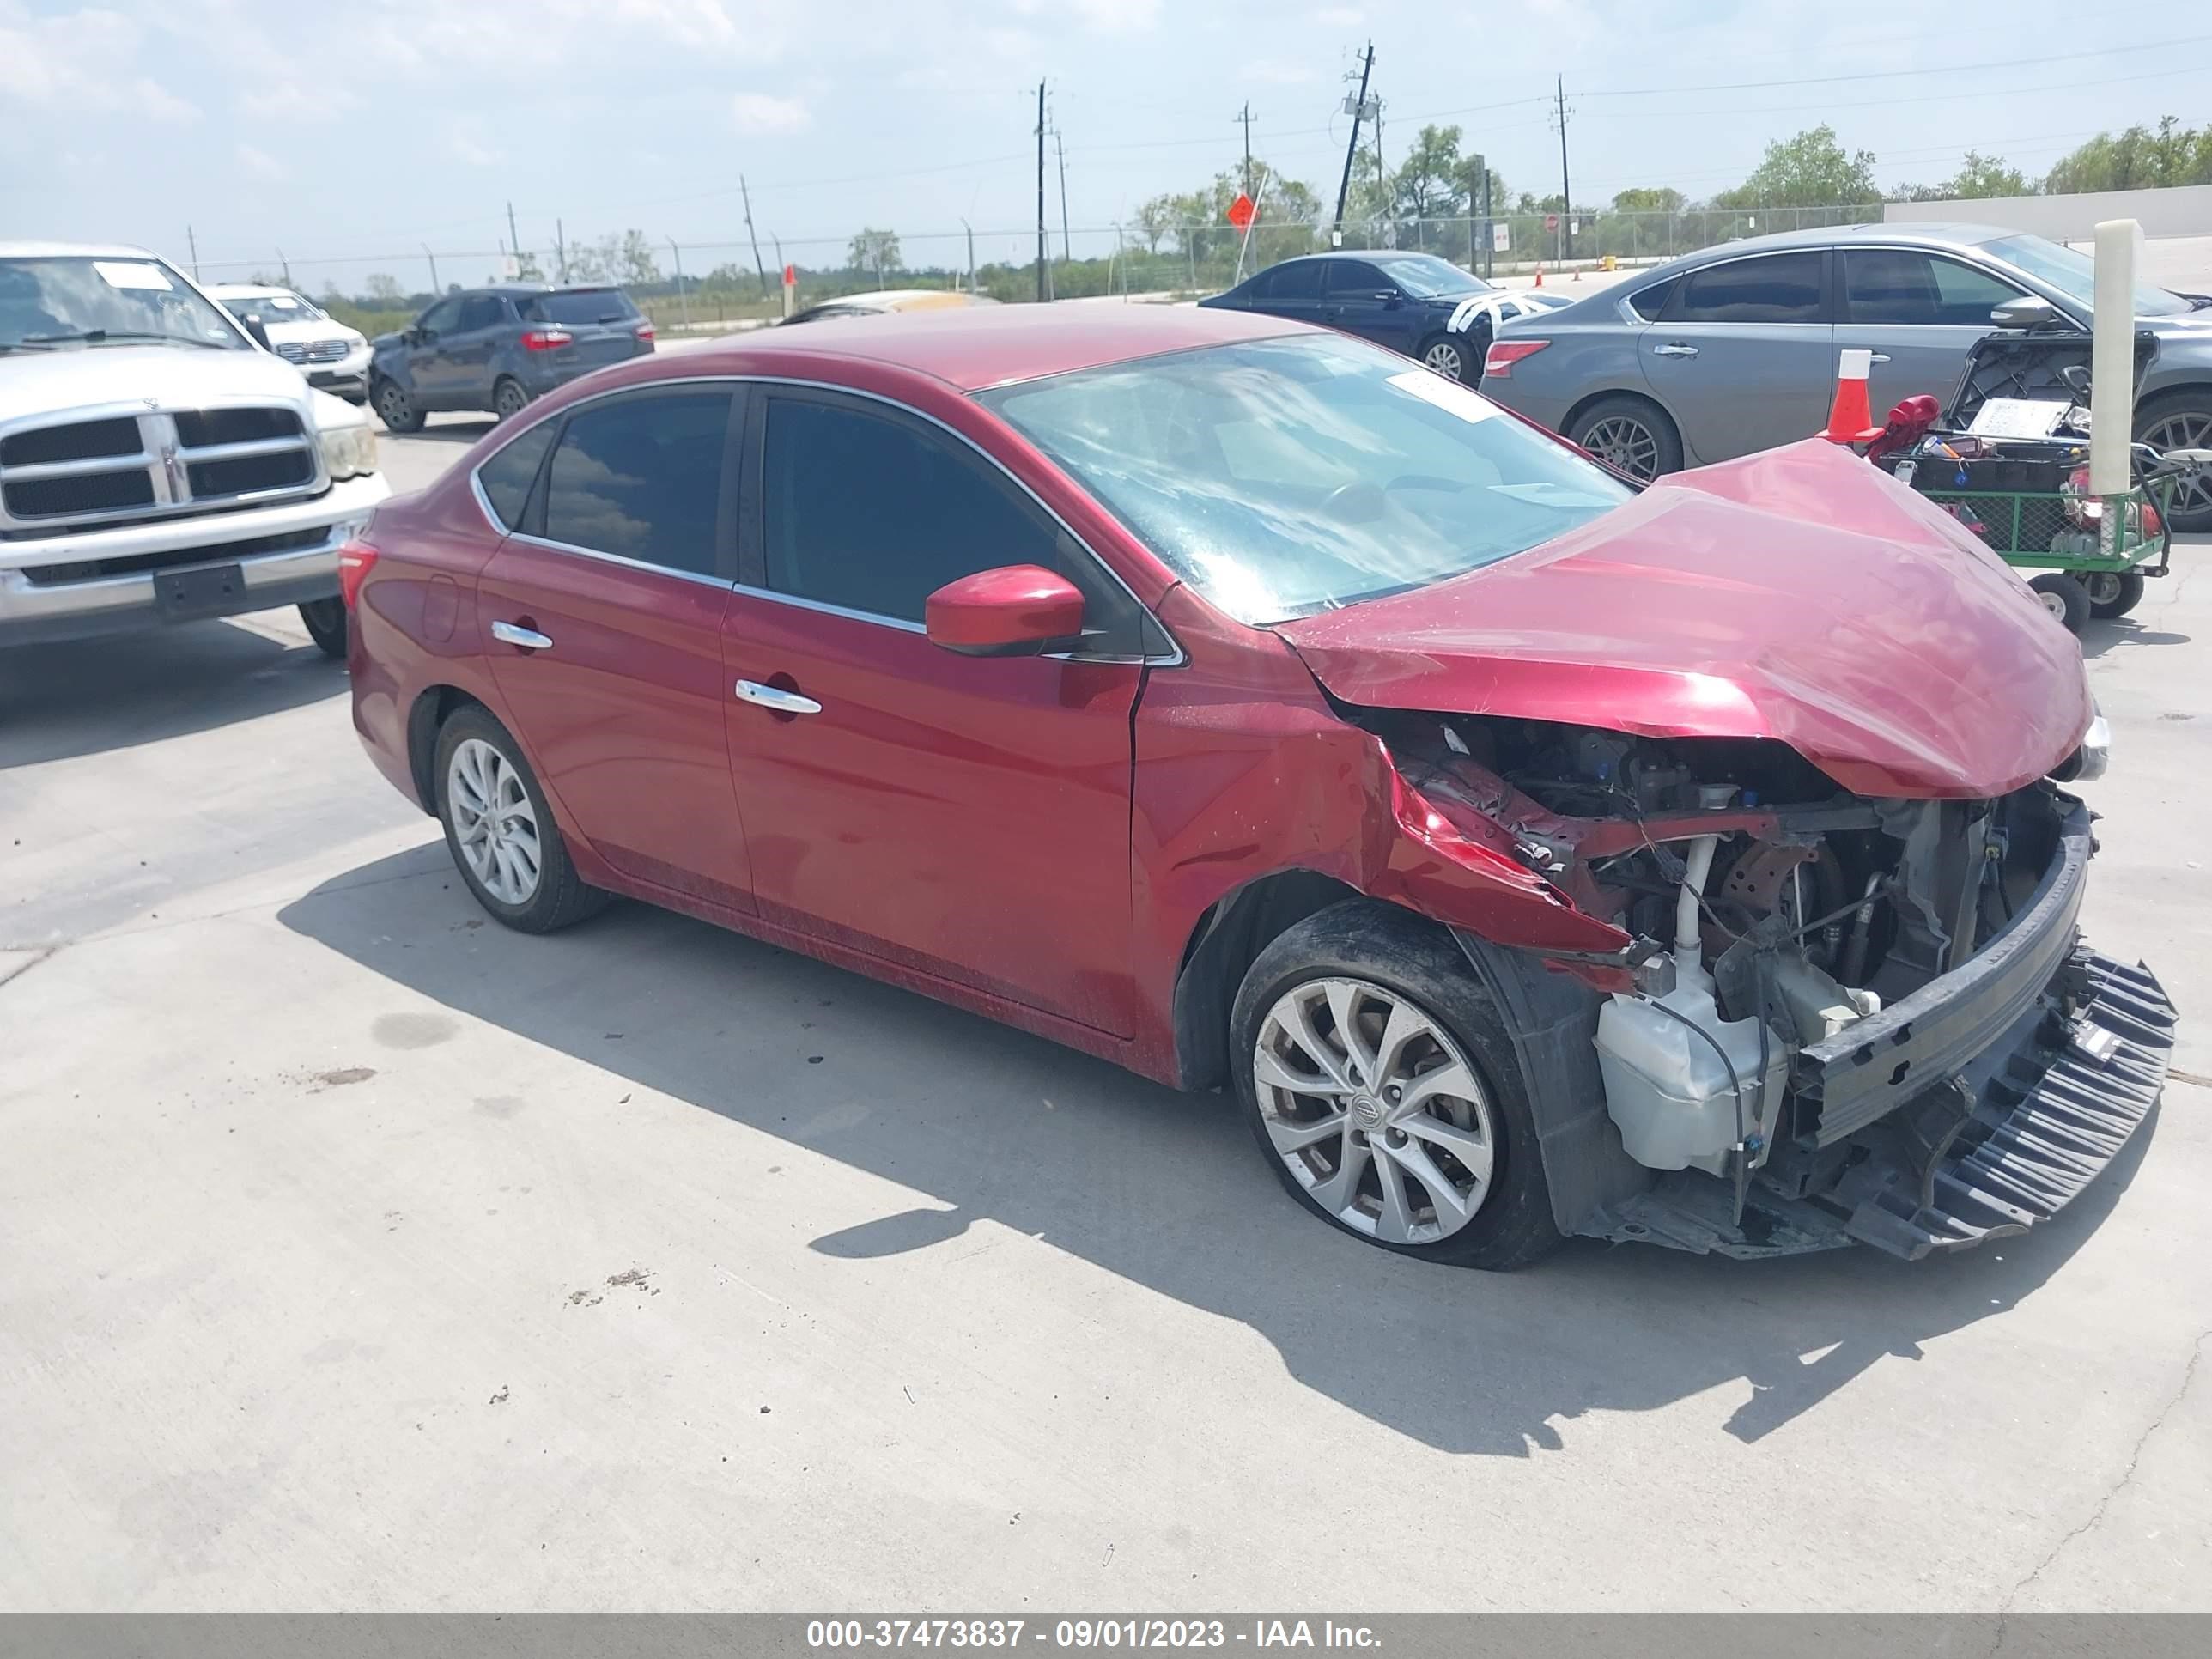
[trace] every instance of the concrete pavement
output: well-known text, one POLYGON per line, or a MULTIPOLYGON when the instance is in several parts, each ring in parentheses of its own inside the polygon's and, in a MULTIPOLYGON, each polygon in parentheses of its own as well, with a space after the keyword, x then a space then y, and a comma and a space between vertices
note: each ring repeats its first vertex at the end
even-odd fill
MULTIPOLYGON (((1112 1609, 2212 1608, 2212 1261, 2207 731, 2212 728, 2212 549, 2193 547, 2130 622, 2093 625, 2090 666, 2118 743, 2087 921, 2105 949, 2150 960, 2190 1017, 2165 1108, 2134 1151, 2056 1225, 1985 1251, 1907 1267, 1865 1252, 1748 1265, 1580 1243, 1513 1277, 1418 1267, 1328 1232, 1285 1200, 1224 1101, 1176 1095, 1040 1042, 704 926, 633 905, 545 940, 504 932, 469 902, 434 830, 368 767, 347 725, 344 680, 287 614, 0 659, 0 1607, 20 1609, 1112 1609)), ((399 488, 434 474, 483 423, 448 418, 383 452, 399 488)))

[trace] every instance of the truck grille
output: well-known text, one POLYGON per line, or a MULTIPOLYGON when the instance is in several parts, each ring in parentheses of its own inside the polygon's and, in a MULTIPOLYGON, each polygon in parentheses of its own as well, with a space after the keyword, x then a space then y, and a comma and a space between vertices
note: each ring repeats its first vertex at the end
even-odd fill
POLYGON ((348 342, 340 339, 311 342, 285 342, 274 346, 276 355, 292 363, 324 363, 339 361, 346 356, 349 349, 348 342))
POLYGON ((0 439, 0 533, 62 531, 85 525, 207 509, 245 499, 310 494, 322 481, 314 441, 295 410, 279 405, 153 412, 66 422, 11 433, 0 439))

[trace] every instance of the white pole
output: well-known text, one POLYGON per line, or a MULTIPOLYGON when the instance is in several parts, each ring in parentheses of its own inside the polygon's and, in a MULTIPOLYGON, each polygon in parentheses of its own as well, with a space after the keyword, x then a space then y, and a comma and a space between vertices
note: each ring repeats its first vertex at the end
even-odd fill
POLYGON ((1254 198, 1254 213, 1245 228, 1240 242, 1235 276, 1232 284, 1241 283, 1246 254, 1253 231, 1258 223, 1260 205, 1263 202, 1268 179, 1267 170, 1262 167, 1257 191, 1254 198))
MULTIPOLYGON (((2129 219, 2100 222, 2095 228, 2095 263, 2093 331, 2090 483, 2092 494, 2108 497, 2124 494, 2131 484, 2130 447, 2133 422, 2136 311, 2133 283, 2142 235, 2139 222, 2129 219)), ((2114 512, 2106 511, 2101 527, 2109 539, 2118 528, 2114 512)))

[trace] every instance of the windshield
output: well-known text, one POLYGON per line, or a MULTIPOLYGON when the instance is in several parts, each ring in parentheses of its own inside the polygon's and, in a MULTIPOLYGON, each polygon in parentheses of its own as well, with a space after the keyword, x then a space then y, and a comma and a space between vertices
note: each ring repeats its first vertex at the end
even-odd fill
POLYGON ((1426 298, 1494 292, 1493 286, 1433 255, 1367 256, 1391 278, 1413 296, 1426 298))
POLYGON ((1396 356, 1347 337, 1299 336, 1183 352, 1006 386, 981 395, 987 404, 1079 480, 1178 574, 1222 610, 1250 625, 1279 622, 1434 582, 1499 561, 1571 530, 1627 500, 1632 492, 1609 474, 1460 386, 1396 356))
POLYGON ((229 322, 222 311, 158 259, 33 257, 0 259, 0 349, 82 349, 107 344, 167 343, 179 345, 252 349, 252 343, 229 322))
POLYGON ((304 298, 289 291, 244 297, 225 297, 219 302, 234 317, 240 319, 258 313, 264 325, 325 320, 327 313, 304 298))
POLYGON ((635 319, 641 314, 626 293, 617 288, 553 291, 517 299, 517 310, 523 320, 566 325, 625 322, 635 319))
MULTIPOLYGON (((1995 239, 1981 245, 1983 251, 2069 296, 2087 312, 2094 307, 2094 261, 2091 256, 2036 235, 2022 234, 1995 239)), ((2191 303, 2165 289, 2139 283, 2136 289, 2136 311, 2138 317, 2168 316, 2190 313, 2191 303)))

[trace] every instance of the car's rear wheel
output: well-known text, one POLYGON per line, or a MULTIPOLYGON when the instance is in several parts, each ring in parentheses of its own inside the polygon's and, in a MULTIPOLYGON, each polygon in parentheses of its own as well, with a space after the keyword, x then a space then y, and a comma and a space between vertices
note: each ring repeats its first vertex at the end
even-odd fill
POLYGON ((2046 610, 2069 630, 2078 634, 2091 614, 2091 602, 2088 592, 2081 580, 2064 572, 2046 572, 2031 579, 2029 585, 2046 610))
POLYGON ((313 643, 325 656, 342 661, 346 659, 348 648, 348 619, 343 599, 336 597, 299 604, 297 610, 313 643))
POLYGON ((475 897, 495 918, 520 931, 542 933, 564 927, 603 908, 611 896, 585 883, 578 875, 543 792, 510 732, 481 705, 467 705, 454 713, 440 731, 434 769, 437 810, 453 860, 475 897))
POLYGON ((389 430, 404 434, 419 431, 424 424, 424 412, 410 393, 392 381, 387 380, 378 382, 372 394, 372 401, 378 415, 389 430))
POLYGON ((1684 462, 1680 434, 1666 413, 1648 400, 1628 394, 1602 398, 1581 412, 1571 423, 1565 435, 1572 442, 1617 470, 1637 478, 1648 479, 1680 471, 1684 462))
POLYGON ((501 377, 494 389, 494 411, 500 421, 504 422, 512 419, 526 408, 531 400, 529 394, 520 383, 511 377, 501 377))
POLYGON ((2112 619, 2127 614, 2139 604, 2146 591, 2147 580, 2140 571, 2117 572, 2095 572, 2086 576, 2083 580, 2091 616, 2100 619, 2112 619))
MULTIPOLYGON (((2192 388, 2147 401, 2137 412, 2137 439, 2161 451, 2178 448, 2212 449, 2212 389, 2192 388)), ((2170 516, 2173 529, 2193 533, 2212 530, 2212 465, 2180 473, 2174 483, 2170 516)))
POLYGON ((1463 384, 1470 384, 1480 376, 1480 359, 1473 356, 1470 345, 1464 337, 1439 334, 1425 342, 1418 355, 1425 366, 1439 374, 1463 384))
POLYGON ((1425 1259, 1492 1269, 1521 1267, 1559 1243, 1517 1057, 1503 1023, 1478 980, 1441 930, 1366 899, 1334 906, 1292 927, 1263 951, 1244 978, 1231 1013, 1231 1052, 1236 1083, 1261 1152, 1286 1189, 1310 1211, 1372 1243, 1425 1259))

